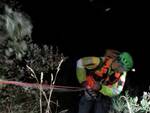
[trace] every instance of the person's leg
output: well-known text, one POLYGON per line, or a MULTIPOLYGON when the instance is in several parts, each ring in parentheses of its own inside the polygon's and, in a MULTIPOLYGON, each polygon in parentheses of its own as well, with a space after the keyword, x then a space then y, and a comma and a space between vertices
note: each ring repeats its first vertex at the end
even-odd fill
POLYGON ((105 113, 103 106, 103 102, 101 98, 101 96, 97 97, 94 107, 94 109, 95 113, 105 113))
POLYGON ((90 99, 85 96, 82 96, 79 103, 79 109, 78 113, 90 113, 91 109, 93 105, 94 101, 93 99, 90 99))
POLYGON ((110 98, 103 95, 100 95, 96 100, 94 108, 95 112, 96 113, 108 113, 110 109, 111 103, 111 99, 110 98))

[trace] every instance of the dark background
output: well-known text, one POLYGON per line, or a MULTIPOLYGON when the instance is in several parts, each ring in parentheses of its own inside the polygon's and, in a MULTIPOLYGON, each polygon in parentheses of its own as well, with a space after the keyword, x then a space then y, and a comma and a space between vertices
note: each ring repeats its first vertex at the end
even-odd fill
POLYGON ((49 1, 43 1, 39 0, 34 2, 21 0, 22 10, 28 14, 31 18, 34 27, 33 30, 33 37, 34 41, 40 44, 45 44, 54 45, 58 46, 60 50, 67 56, 77 59, 83 56, 92 55, 98 56, 103 55, 105 49, 109 48, 116 49, 122 51, 126 51, 130 52, 133 57, 134 61, 134 66, 137 72, 131 73, 135 84, 142 88, 143 90, 148 89, 149 81, 148 77, 149 61, 148 34, 147 11, 145 3, 143 2, 123 0, 123 1, 101 0, 67 0, 63 1, 59 0, 49 1))
MULTIPOLYGON (((108 0, 53 0, 55 1, 47 0, 32 0, 32 2, 28 0, 20 0, 21 9, 30 16, 34 27, 32 36, 35 42, 39 44, 46 44, 51 45, 58 46, 60 51, 64 53, 65 56, 69 56, 69 59, 63 68, 65 69, 64 73, 69 76, 65 78, 60 79, 69 84, 74 85, 74 79, 71 75, 76 71, 71 67, 75 67, 75 61, 80 57, 89 55, 92 56, 100 56, 104 54, 105 49, 111 48, 112 49, 116 49, 120 51, 126 51, 130 52, 134 60, 134 64, 135 72, 129 72, 129 76, 126 78, 128 79, 125 88, 127 88, 128 83, 133 91, 141 95, 144 90, 149 90, 149 82, 150 84, 149 75, 149 53, 148 28, 148 8, 144 2, 133 1, 129 0, 122 0, 118 1, 108 0)), ((70 102, 67 99, 65 103, 70 102)), ((70 106, 74 103, 74 101, 70 106)))
POLYGON ((22 0, 23 8, 22 8, 31 18, 32 22, 34 26, 33 32, 33 36, 34 40, 40 43, 46 43, 56 45, 58 45, 63 52, 67 55, 71 56, 78 55, 93 53, 95 54, 99 54, 101 50, 108 48, 112 48, 117 49, 122 51, 126 50, 133 53, 133 54, 141 55, 140 52, 144 53, 149 49, 146 43, 147 39, 147 26, 145 14, 144 15, 146 9, 141 8, 142 3, 133 2, 125 1, 119 2, 114 2, 110 0, 94 0, 91 2, 88 0, 82 0, 82 2, 79 0, 70 0, 72 1, 67 0, 63 1, 59 0, 49 1, 51 2, 45 1, 40 0, 35 2, 24 1, 22 0), (109 12, 106 8, 110 8, 109 12))

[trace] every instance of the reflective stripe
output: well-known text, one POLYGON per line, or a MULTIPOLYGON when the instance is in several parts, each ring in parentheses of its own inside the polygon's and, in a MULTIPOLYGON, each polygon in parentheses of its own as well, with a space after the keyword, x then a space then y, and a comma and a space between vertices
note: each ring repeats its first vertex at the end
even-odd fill
POLYGON ((121 81, 125 82, 127 72, 124 71, 120 78, 121 81))
POLYGON ((77 61, 77 67, 80 68, 84 68, 82 61, 82 59, 81 59, 77 61))

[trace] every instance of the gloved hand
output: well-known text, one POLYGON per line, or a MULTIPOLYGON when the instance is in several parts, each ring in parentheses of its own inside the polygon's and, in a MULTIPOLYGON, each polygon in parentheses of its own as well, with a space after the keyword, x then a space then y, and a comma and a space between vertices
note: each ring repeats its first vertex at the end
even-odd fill
POLYGON ((87 85, 86 86, 85 89, 86 87, 85 92, 86 97, 88 97, 90 99, 96 99, 99 93, 100 88, 101 90, 101 86, 100 82, 95 81, 94 85, 91 87, 88 86, 87 83, 83 83, 87 85))
POLYGON ((91 89, 86 89, 85 92, 85 96, 89 99, 96 99, 98 95, 98 92, 95 91, 91 89))
POLYGON ((101 82, 97 81, 96 80, 94 84, 92 88, 91 86, 91 89, 97 92, 101 89, 101 82))

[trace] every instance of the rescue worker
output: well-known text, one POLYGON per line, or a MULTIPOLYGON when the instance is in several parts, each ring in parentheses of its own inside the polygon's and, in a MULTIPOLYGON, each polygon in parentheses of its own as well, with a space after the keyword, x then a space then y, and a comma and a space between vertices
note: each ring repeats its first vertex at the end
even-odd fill
POLYGON ((133 61, 131 55, 127 52, 121 52, 114 50, 109 50, 106 50, 104 57, 84 57, 80 59, 77 61, 77 65, 76 72, 79 83, 83 86, 81 87, 85 87, 85 90, 83 95, 80 100, 79 105, 79 112, 77 113, 90 113, 92 109, 92 113, 106 113, 108 112, 108 108, 107 110, 103 109, 105 108, 104 103, 106 98, 108 98, 108 99, 112 97, 120 94, 123 89, 125 83, 127 72, 131 70, 133 66, 133 61))

